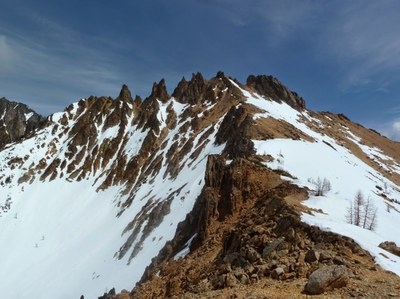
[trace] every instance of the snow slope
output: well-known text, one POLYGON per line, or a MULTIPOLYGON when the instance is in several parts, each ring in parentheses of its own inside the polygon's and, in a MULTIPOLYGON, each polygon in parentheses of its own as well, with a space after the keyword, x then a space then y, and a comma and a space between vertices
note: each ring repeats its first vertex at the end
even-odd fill
MULTIPOLYGON (((185 165, 176 177, 166 176, 166 155, 174 142, 192 134, 190 129, 182 136, 183 123, 168 131, 166 138, 167 144, 154 156, 163 156, 163 162, 159 171, 154 173, 132 193, 126 192, 126 184, 118 184, 98 191, 105 175, 116 162, 116 155, 102 168, 91 168, 84 179, 79 181, 70 178, 66 167, 59 166, 54 170, 57 174, 54 179, 41 180, 42 170, 35 168, 44 158, 49 166, 57 158, 72 162, 86 146, 78 146, 76 154, 67 158, 72 140, 69 133, 79 120, 71 118, 65 123, 66 112, 54 114, 50 125, 23 142, 9 145, 0 152, 0 253, 2 259, 0 270, 0 292, 4 298, 79 298, 82 294, 87 298, 95 298, 112 288, 130 290, 141 277, 146 267, 167 241, 173 238, 177 226, 191 209, 204 184, 204 174, 208 155, 221 153, 224 145, 214 146, 213 139, 223 118, 213 124, 217 130, 203 141, 198 139, 208 128, 201 131, 193 142, 194 146, 181 160, 185 165), (128 225, 135 217, 143 216, 145 208, 151 206, 150 211, 166 199, 170 200, 170 209, 144 239, 140 245, 141 250, 130 259, 131 250, 140 240, 148 220, 137 226, 139 233, 127 254, 118 259, 118 252, 130 237, 128 225), (19 181, 31 169, 36 169, 27 181, 19 181), (133 196, 133 203, 127 206, 120 205, 133 196), (199 155, 192 155, 196 149, 200 150, 199 155)), ((149 129, 139 129, 135 126, 127 126, 122 134, 129 140, 125 144, 121 141, 118 146, 128 159, 134 159, 138 154, 146 136, 154 133, 149 129)), ((104 128, 104 121, 96 124, 98 145, 117 138, 119 126, 104 128)), ((161 131, 166 125, 166 106, 160 102, 159 122, 161 131)), ((178 118, 188 106, 171 101, 173 109, 178 118)), ((79 109, 76 102, 72 108, 72 115, 79 109)), ((76 168, 83 167, 85 159, 81 159, 76 168)), ((133 114, 128 118, 128 123, 132 122, 133 114)))
MULTIPOLYGON (((373 255, 381 266, 400 275, 400 258, 378 247, 381 242, 388 241, 393 241, 400 245, 400 235, 397 229, 400 225, 400 205, 392 202, 388 209, 388 205, 378 193, 386 188, 388 197, 396 199, 400 198, 400 188, 377 171, 362 161, 349 150, 341 145, 334 139, 328 136, 312 130, 301 119, 305 119, 319 123, 319 119, 313 119, 306 111, 300 112, 283 103, 266 100, 255 94, 243 90, 243 94, 247 97, 247 103, 257 106, 266 112, 254 116, 254 118, 266 118, 270 117, 288 122, 313 138, 314 142, 303 140, 280 139, 264 140, 253 140, 258 155, 270 155, 275 159, 265 165, 274 169, 284 169, 297 178, 292 181, 297 185, 307 187, 311 190, 315 190, 316 186, 311 182, 319 179, 329 179, 332 189, 324 196, 311 196, 304 204, 310 208, 322 209, 323 213, 314 212, 312 216, 306 213, 302 214, 302 220, 321 229, 341 234, 352 238, 373 255), (366 198, 370 197, 371 201, 377 209, 377 226, 375 232, 346 223, 346 214, 358 191, 362 192, 366 198), (382 254, 387 255, 386 259, 382 254)), ((381 154, 384 160, 393 160, 389 157, 382 155, 380 150, 357 143, 364 152, 371 155, 381 154)), ((352 134, 353 142, 362 139, 352 134)))
MULTIPOLYGON (((258 155, 270 155, 274 160, 265 163, 267 167, 284 169, 297 178, 292 181, 311 190, 315 188, 312 180, 328 178, 333 188, 323 197, 312 196, 304 203, 311 208, 321 209, 324 213, 303 214, 302 219, 310 224, 351 237, 372 253, 380 265, 400 275, 400 259, 379 248, 379 242, 394 241, 400 244, 400 237, 395 230, 400 224, 400 205, 394 202, 389 206, 379 194, 383 189, 389 198, 400 199, 400 188, 331 137, 317 131, 325 125, 306 110, 298 111, 283 102, 272 101, 243 89, 233 81, 219 78, 213 91, 218 95, 215 102, 205 100, 195 105, 181 103, 173 98, 163 101, 156 98, 147 103, 139 116, 133 101, 104 99, 84 99, 70 106, 66 111, 52 115, 47 125, 32 137, 21 142, 7 145, 0 153, 0 255, 2 259, 0 267, 0 292, 4 298, 78 298, 82 294, 87 298, 96 298, 110 288, 130 290, 141 277, 145 269, 167 241, 173 238, 178 225, 192 209, 203 188, 208 154, 222 154, 225 144, 214 144, 219 129, 230 109, 243 101, 264 111, 253 116, 255 120, 262 118, 273 118, 289 123, 309 137, 308 141, 285 139, 253 140, 258 155), (378 225, 374 232, 346 223, 346 212, 358 190, 369 196, 378 210, 378 225), (244 101, 237 96, 238 89, 244 95, 244 101), (312 122, 314 126, 309 126, 305 121, 312 122)), ((352 142, 384 169, 399 173, 400 165, 377 148, 371 148, 361 143, 362 139, 347 128, 343 128, 352 142)), ((175 258, 180 259, 188 253, 192 238, 175 258)))

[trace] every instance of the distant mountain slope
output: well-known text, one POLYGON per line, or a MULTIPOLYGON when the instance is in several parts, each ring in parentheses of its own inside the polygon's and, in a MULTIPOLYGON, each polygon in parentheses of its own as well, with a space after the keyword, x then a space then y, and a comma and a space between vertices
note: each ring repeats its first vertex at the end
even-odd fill
POLYGON ((36 129, 40 127, 43 123, 45 119, 24 104, 10 101, 4 98, 0 98, 0 148, 4 147, 8 143, 18 141, 22 138, 28 136, 36 129))
MULTIPOLYGON (((65 111, 51 115, 40 129, 21 141, 9 144, 0 151, 0 245, 0 254, 6 262, 0 268, 0 291, 5 297, 70 298, 94 298, 112 287, 130 289, 139 281, 150 281, 159 276, 167 282, 172 272, 164 275, 158 266, 178 258, 199 254, 194 251, 208 244, 215 250, 226 242, 226 234, 242 221, 238 211, 250 211, 260 199, 271 200, 271 194, 277 194, 280 201, 296 197, 295 210, 287 213, 297 217, 296 224, 304 222, 351 237, 375 256, 383 267, 399 273, 400 258, 383 252, 377 247, 382 240, 400 242, 399 237, 391 227, 399 226, 400 145, 339 115, 312 112, 306 109, 304 100, 271 76, 250 76, 244 85, 220 72, 208 81, 198 72, 188 81, 183 78, 170 97, 163 80, 153 85, 152 93, 143 101, 138 97, 133 98, 127 86, 123 86, 117 98, 91 97, 70 105, 65 111), (346 223, 345 212, 359 188, 378 209, 378 223, 375 233, 346 223), (322 197, 313 196, 317 179, 328 178, 332 189, 322 197), (218 230, 217 240, 208 239, 214 228, 218 230)), ((303 231, 312 243, 319 238, 327 242, 322 232, 312 236, 313 229, 304 223, 303 231)), ((338 241, 338 246, 356 246, 351 242, 338 241)), ((188 292, 191 286, 179 287, 177 292, 188 292)), ((263 251, 264 240, 254 251, 263 251)), ((281 215, 269 215, 278 223, 281 215)), ((167 285, 159 284, 160 289, 168 289, 167 285)), ((302 278, 311 267, 305 269, 302 278)))

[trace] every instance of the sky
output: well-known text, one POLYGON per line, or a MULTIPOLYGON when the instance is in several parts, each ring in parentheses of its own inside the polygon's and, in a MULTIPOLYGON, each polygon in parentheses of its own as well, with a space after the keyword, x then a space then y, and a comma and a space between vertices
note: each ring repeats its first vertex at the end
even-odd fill
POLYGON ((189 80, 193 72, 200 72, 207 78, 211 78, 220 70, 242 82, 251 74, 273 75, 304 98, 308 107, 313 110, 343 113, 356 122, 379 131, 393 139, 400 141, 400 0, 329 0, 150 0, 142 1, 126 0, 110 1, 100 0, 70 1, 52 0, 0 0, 0 96, 25 103, 41 114, 46 115, 62 110, 71 103, 91 95, 117 97, 122 84, 127 84, 133 94, 138 94, 144 98, 149 95, 153 82, 165 78, 170 94, 183 75, 189 80))

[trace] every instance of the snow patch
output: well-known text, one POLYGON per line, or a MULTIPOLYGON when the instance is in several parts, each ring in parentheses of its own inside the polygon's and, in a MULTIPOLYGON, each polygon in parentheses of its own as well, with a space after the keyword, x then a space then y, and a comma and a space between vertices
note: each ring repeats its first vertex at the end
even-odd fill
POLYGON ((175 255, 173 259, 176 261, 183 258, 188 254, 190 253, 190 246, 193 240, 197 235, 198 234, 194 234, 185 244, 183 249, 175 255))
POLYGON ((30 113, 26 113, 24 114, 25 120, 26 121, 27 121, 35 114, 32 112, 28 112, 30 113))

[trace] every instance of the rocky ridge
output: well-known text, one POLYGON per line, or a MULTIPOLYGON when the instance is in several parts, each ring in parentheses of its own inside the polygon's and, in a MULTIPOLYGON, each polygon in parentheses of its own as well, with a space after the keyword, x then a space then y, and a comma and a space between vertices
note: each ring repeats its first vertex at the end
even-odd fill
MULTIPOLYGON (((254 144, 261 140, 283 139, 317 143, 315 132, 332 139, 323 140, 325 145, 335 151, 341 146, 394 183, 399 182, 400 146, 375 132, 353 123, 343 116, 326 113, 315 113, 307 109, 304 100, 271 76, 249 76, 245 85, 219 71, 216 76, 208 80, 199 73, 194 74, 190 80, 182 79, 171 95, 167 91, 165 80, 154 83, 151 94, 143 100, 138 95, 134 98, 125 84, 117 98, 91 96, 67 107, 64 112, 52 114, 43 127, 32 137, 9 146, 0 153, 0 162, 8 167, 0 173, 0 183, 5 190, 28 187, 39 183, 48 185, 58 182, 83 183, 100 193, 117 187, 112 203, 117 209, 116 217, 125 221, 120 242, 115 243, 115 259, 136 268, 133 280, 142 282, 130 293, 110 294, 105 297, 157 298, 168 297, 198 298, 223 296, 240 297, 254 291, 265 297, 285 294, 285 289, 275 292, 265 286, 292 286, 291 295, 301 295, 309 278, 317 269, 324 269, 327 279, 323 291, 328 291, 333 296, 358 296, 363 293, 357 290, 366 286, 358 281, 363 274, 371 278, 367 296, 373 297, 379 294, 378 284, 391 294, 397 294, 398 277, 384 271, 374 264, 373 258, 351 239, 322 231, 301 221, 301 213, 316 213, 302 204, 314 190, 291 183, 297 178, 281 168, 272 168, 267 164, 280 159, 267 154, 261 154, 254 144), (268 110, 263 103, 293 113, 296 122, 274 115, 265 115, 268 110), (365 153, 363 146, 382 148, 386 155, 365 153), (374 281, 379 276, 385 277, 385 282, 374 281)), ((379 186, 376 191, 393 211, 399 208, 395 198, 379 186)), ((13 201, 5 198, 6 212, 13 207, 13 201)))
MULTIPOLYGON (((228 165, 221 157, 209 156, 204 193, 184 222, 180 224, 174 239, 168 243, 147 269, 142 279, 130 294, 130 298, 286 298, 291 295, 297 298, 305 297, 309 294, 324 294, 324 298, 370 298, 399 295, 400 279, 395 275, 376 266, 373 257, 351 239, 332 233, 324 232, 316 227, 307 225, 300 220, 300 211, 311 213, 300 204, 308 195, 309 190, 297 187, 280 178, 282 173, 266 169, 256 162, 241 158, 236 158, 228 165), (181 258, 179 252, 189 245, 190 254, 181 258)), ((104 298, 120 298, 116 295, 104 298)))

